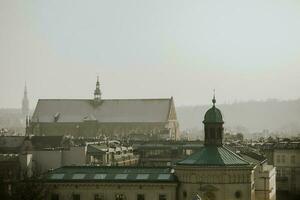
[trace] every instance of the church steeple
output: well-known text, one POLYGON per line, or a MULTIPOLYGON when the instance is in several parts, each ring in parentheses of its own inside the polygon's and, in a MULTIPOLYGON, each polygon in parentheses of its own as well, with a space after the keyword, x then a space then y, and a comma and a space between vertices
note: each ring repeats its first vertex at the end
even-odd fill
POLYGON ((223 144, 223 130, 224 132, 223 126, 224 122, 223 120, 221 111, 215 106, 216 102, 215 94, 214 93, 212 101, 213 105, 205 114, 204 121, 203 120, 204 125, 205 139, 205 145, 211 145, 222 146, 223 144))
POLYGON ((101 100, 101 93, 99 80, 99 76, 97 76, 96 89, 94 91, 94 98, 95 102, 100 102, 101 100))
POLYGON ((23 116, 28 116, 29 114, 29 102, 27 94, 27 86, 25 82, 24 93, 24 94, 22 102, 22 112, 23 116))

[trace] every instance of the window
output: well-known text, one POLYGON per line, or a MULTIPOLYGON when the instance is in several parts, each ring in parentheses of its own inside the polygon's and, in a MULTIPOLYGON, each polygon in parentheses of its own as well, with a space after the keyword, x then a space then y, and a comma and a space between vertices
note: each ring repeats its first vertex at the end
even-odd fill
POLYGON ((126 200, 126 196, 123 194, 116 194, 115 196, 115 200, 126 200))
POLYGON ((276 169, 276 173, 277 172, 276 174, 279 178, 281 175, 281 170, 280 169, 276 169))
POLYGON ((292 155, 291 158, 291 163, 294 164, 295 164, 295 155, 292 155))
POLYGON ((235 197, 238 199, 240 199, 242 195, 241 196, 241 191, 236 191, 235 193, 235 197))
POLYGON ((137 194, 137 200, 145 200, 145 195, 143 194, 137 194))
POLYGON ((72 200, 80 200, 80 194, 73 194, 72 196, 72 200))
POLYGON ((214 128, 210 128, 210 132, 209 136, 211 139, 215 139, 215 129, 214 128))
POLYGON ((284 163, 285 163, 285 155, 282 155, 281 158, 281 162, 284 163))
POLYGON ((51 194, 51 200, 59 200, 59 195, 57 194, 51 194))
POLYGON ((95 194, 94 196, 94 200, 104 200, 104 195, 102 194, 95 194))
POLYGON ((277 163, 280 163, 280 155, 277 155, 276 160, 277 163))
POLYGON ((159 200, 167 200, 167 198, 165 194, 159 194, 159 200))

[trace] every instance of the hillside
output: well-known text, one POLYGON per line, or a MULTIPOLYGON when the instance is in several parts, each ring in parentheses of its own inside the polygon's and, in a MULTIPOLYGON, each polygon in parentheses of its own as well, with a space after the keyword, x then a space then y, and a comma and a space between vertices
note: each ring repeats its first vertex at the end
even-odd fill
MULTIPOLYGON (((253 132, 265 130, 273 131, 288 132, 300 132, 300 99, 295 100, 283 101, 274 100, 262 101, 252 101, 239 103, 218 105, 217 106, 221 109, 225 123, 225 127, 236 130, 240 130, 244 132, 253 132)), ((177 107, 177 113, 180 124, 181 130, 192 129, 202 129, 202 121, 206 110, 212 106, 210 105, 203 106, 189 106, 177 107)))

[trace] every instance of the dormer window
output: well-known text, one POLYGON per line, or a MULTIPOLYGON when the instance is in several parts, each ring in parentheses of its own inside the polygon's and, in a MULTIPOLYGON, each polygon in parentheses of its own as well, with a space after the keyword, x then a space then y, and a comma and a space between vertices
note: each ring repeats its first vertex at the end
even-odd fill
POLYGON ((60 114, 58 111, 54 116, 54 122, 57 122, 59 120, 60 114))

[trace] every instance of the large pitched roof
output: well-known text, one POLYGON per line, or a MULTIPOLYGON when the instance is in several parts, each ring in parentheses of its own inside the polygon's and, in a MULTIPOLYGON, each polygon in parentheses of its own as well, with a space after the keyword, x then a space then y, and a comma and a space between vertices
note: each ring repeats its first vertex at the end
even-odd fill
POLYGON ((177 163, 179 165, 187 165, 206 166, 233 166, 246 165, 250 165, 250 163, 238 155, 223 146, 216 146, 210 145, 212 146, 205 146, 199 151, 193 154, 182 160, 177 163))
POLYGON ((165 167, 130 167, 121 167, 89 166, 66 166, 54 170, 46 174, 46 180, 49 182, 174 182, 177 180, 174 174, 172 169, 165 167))
POLYGON ((93 100, 87 99, 40 99, 37 104, 32 119, 33 122, 75 122, 92 121, 96 120, 101 123, 130 123, 141 122, 145 123, 154 122, 165 122, 168 120, 170 109, 172 102, 172 98, 167 99, 103 99, 99 105, 95 105, 93 100))

